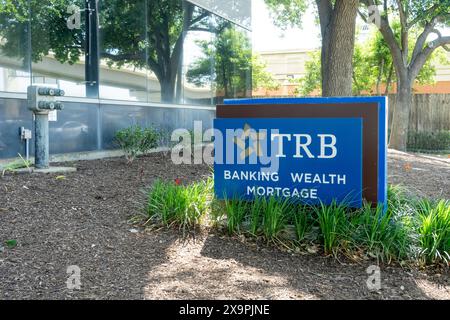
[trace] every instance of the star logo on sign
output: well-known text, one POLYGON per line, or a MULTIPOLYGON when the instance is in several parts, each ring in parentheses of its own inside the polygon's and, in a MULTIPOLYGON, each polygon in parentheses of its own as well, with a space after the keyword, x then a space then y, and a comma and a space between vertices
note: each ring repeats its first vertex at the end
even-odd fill
POLYGON ((262 157, 262 151, 261 140, 264 140, 266 137, 266 133, 258 133, 250 127, 247 123, 244 127, 242 135, 239 137, 235 137, 235 143, 242 151, 240 154, 241 161, 247 158, 251 155, 255 153, 258 157, 262 157), (253 145, 253 146, 246 147, 246 142, 249 138, 253 145))

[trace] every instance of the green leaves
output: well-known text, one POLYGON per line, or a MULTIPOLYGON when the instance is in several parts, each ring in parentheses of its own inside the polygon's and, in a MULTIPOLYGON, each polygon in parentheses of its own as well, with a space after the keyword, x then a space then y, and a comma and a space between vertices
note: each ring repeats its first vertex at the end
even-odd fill
POLYGON ((139 153, 145 153, 154 148, 158 147, 158 140, 160 135, 155 129, 150 127, 146 128, 142 128, 139 124, 128 128, 123 129, 117 132, 115 136, 115 141, 124 152, 125 156, 129 163, 133 162, 139 153))
POLYGON ((210 211, 213 191, 213 185, 212 178, 208 180, 184 186, 172 182, 156 181, 149 191, 148 190, 146 211, 149 219, 155 219, 168 226, 175 224, 184 230, 189 229, 193 229, 201 224, 210 211))
MULTIPOLYGON (((357 43, 355 47, 353 61, 353 95, 378 94, 386 94, 386 87, 391 88, 397 79, 391 53, 387 44, 380 33, 376 31, 365 43, 357 43)), ((311 94, 316 90, 320 92, 321 84, 321 56, 320 51, 315 51, 309 54, 309 59, 305 65, 306 74, 302 79, 295 81, 299 84, 296 93, 306 96, 311 94)), ((442 59, 442 50, 437 50, 430 60, 423 66, 416 80, 421 84, 428 84, 433 83, 436 72, 434 65, 437 59, 442 59)), ((413 50, 413 46, 419 34, 416 28, 410 31, 410 37, 409 52, 411 57, 413 50)), ((397 37, 400 37, 400 23, 393 21, 392 26, 397 37)))
MULTIPOLYGON (((149 220, 155 220, 169 226, 173 224, 185 229, 192 229, 207 221, 216 220, 214 226, 224 226, 230 235, 238 234, 261 238, 272 243, 279 244, 290 250, 321 245, 325 253, 335 255, 342 253, 355 260, 372 258, 387 263, 422 263, 429 264, 450 262, 450 202, 446 200, 439 201, 417 200, 407 195, 403 189, 397 186, 388 188, 389 203, 387 212, 382 205, 373 208, 371 204, 366 204, 360 209, 353 209, 335 202, 330 205, 321 204, 316 206, 304 205, 284 199, 270 198, 257 198, 252 201, 235 198, 218 201, 214 201, 213 180, 209 180, 184 186, 178 183, 157 181, 149 191, 146 209, 149 220)), ((316 254, 318 250, 308 250, 316 254)))
POLYGON ((269 9, 274 22, 277 26, 283 29, 290 27, 301 26, 302 20, 303 15, 308 7, 308 1, 304 0, 264 0, 269 9))
POLYGON ((450 201, 446 200, 442 200, 436 203, 422 199, 417 205, 419 216, 419 239, 421 250, 421 255, 425 263, 445 262, 450 264, 450 201))
POLYGON ((321 235, 323 243, 325 254, 336 254, 337 250, 341 244, 345 233, 343 232, 346 222, 346 213, 347 207, 334 202, 328 206, 321 204, 320 206, 314 207, 314 211, 321 231, 321 235))
POLYGON ((10 249, 12 249, 16 247, 17 245, 17 240, 13 239, 5 241, 5 245, 10 249))
MULTIPOLYGON (((197 43, 202 50, 203 56, 191 65, 186 75, 189 82, 199 86, 206 86, 211 85, 215 82, 219 91, 222 91, 225 98, 238 97, 245 97, 248 83, 247 80, 250 80, 252 65, 256 58, 253 58, 252 49, 249 37, 243 32, 232 26, 227 23, 223 23, 215 29, 220 30, 213 41, 200 41, 197 43), (215 70, 215 78, 210 70, 215 70)), ((263 80, 260 75, 265 71, 257 64, 256 73, 253 74, 253 79, 263 80)), ((266 78, 269 77, 266 73, 266 78)))

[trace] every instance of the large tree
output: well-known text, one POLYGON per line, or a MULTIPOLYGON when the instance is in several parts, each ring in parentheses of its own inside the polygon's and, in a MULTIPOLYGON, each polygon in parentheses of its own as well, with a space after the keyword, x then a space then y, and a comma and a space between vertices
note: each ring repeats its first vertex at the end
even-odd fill
MULTIPOLYGON (((367 6, 382 6, 378 27, 391 53, 397 77, 397 102, 392 123, 390 142, 390 147, 402 151, 406 150, 409 122, 409 118, 412 102, 412 92, 413 86, 422 69, 435 51, 440 47, 450 50, 447 46, 450 42, 450 36, 442 36, 439 27, 450 25, 450 0, 362 0, 361 2, 367 6), (421 28, 420 32, 411 48, 410 41, 413 30, 421 28), (400 21, 400 35, 396 36, 393 22, 397 19, 400 21)), ((367 20, 368 16, 361 12, 361 16, 367 20)))
MULTIPOLYGON (((354 59, 353 80, 353 94, 357 96, 362 95, 387 95, 397 79, 391 54, 388 45, 380 33, 376 32, 365 41, 361 43, 356 43, 353 61, 354 59)), ((305 77, 294 81, 298 86, 296 93, 303 95, 309 95, 321 89, 321 73, 317 71, 320 70, 320 52, 315 51, 310 54, 310 58, 305 64, 305 77)), ((433 59, 429 59, 420 72, 417 78, 417 82, 421 84, 433 84, 436 73, 435 63, 445 58, 445 53, 439 52, 441 54, 434 54, 433 59)), ((410 49, 412 49, 416 38, 420 35, 416 32, 412 32, 413 37, 410 38, 410 49)), ((399 23, 394 24, 395 35, 400 37, 400 32, 399 23)))
MULTIPOLYGON (((356 18, 359 6, 359 0, 315 0, 320 23, 322 39, 321 60, 322 96, 352 96, 353 55, 355 40, 356 18)), ((284 27, 289 24, 299 26, 301 25, 303 15, 309 2, 308 0, 264 0, 271 10, 278 25, 284 27)))
MULTIPOLYGON (((209 13, 187 2, 179 0, 139 0, 135 1, 103 0, 99 12, 99 17, 101 36, 100 57, 107 60, 110 64, 118 67, 129 65, 138 68, 149 68, 158 78, 161 88, 161 100, 165 102, 174 102, 177 81, 181 68, 184 41, 188 32, 192 30, 209 31, 209 13)), ((31 16, 32 40, 32 59, 35 63, 52 53, 56 59, 62 63, 75 63, 85 56, 87 46, 92 45, 88 43, 84 28, 85 22, 83 21, 80 29, 67 29, 67 8, 74 4, 84 9, 84 0, 2 0, 0 14, 0 37, 7 40, 0 44, 0 50, 8 56, 24 58, 27 50, 24 50, 28 25, 28 17, 31 16), (13 39, 23 39, 20 41, 10 41, 13 39)))

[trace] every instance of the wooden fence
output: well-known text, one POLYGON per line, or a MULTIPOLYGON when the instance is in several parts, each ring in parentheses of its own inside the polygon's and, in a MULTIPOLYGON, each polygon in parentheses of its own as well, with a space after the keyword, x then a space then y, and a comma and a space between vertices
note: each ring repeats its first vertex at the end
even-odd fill
MULTIPOLYGON (((427 132, 450 131, 450 94, 419 94, 414 95, 412 107, 410 115, 409 126, 410 131, 415 132, 427 132)), ((396 94, 393 95, 389 95, 389 125, 391 124, 393 113, 396 103, 396 94)))

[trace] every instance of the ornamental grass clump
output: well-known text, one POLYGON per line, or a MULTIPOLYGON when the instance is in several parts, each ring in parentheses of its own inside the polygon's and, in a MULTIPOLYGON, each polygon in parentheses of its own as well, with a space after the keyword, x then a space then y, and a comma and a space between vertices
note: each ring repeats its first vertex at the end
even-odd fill
POLYGON ((320 234, 325 254, 336 254, 342 243, 342 240, 346 238, 345 232, 345 228, 347 220, 346 214, 347 206, 338 204, 334 200, 331 205, 326 205, 322 203, 320 205, 313 208, 320 230, 320 234))
POLYGON ((197 182, 186 186, 180 185, 173 182, 156 181, 148 193, 146 211, 149 219, 158 220, 167 226, 177 225, 184 230, 191 229, 201 225, 204 219, 209 213, 211 207, 212 195, 212 178, 205 181, 197 182))
POLYGON ((250 203, 245 200, 241 199, 226 199, 224 202, 224 206, 227 219, 226 220, 227 229, 229 234, 231 235, 236 233, 240 233, 242 225, 250 207, 250 203))
POLYGON ((427 200, 422 200, 417 203, 417 209, 419 216, 419 223, 418 227, 420 251, 420 257, 423 262, 428 264, 444 262, 448 264, 450 261, 450 200, 442 200, 438 202, 435 202, 427 200))
POLYGON ((310 222, 310 215, 311 207, 306 205, 299 205, 292 211, 293 213, 292 220, 295 228, 295 232, 297 240, 298 241, 300 242, 304 240, 306 236, 309 227, 312 222, 311 220, 310 222))
POLYGON ((354 252, 362 252, 380 261, 389 263, 408 256, 408 243, 407 234, 405 231, 405 226, 398 222, 394 221, 393 216, 393 210, 386 211, 383 205, 379 205, 374 209, 371 204, 366 204, 363 208, 359 210, 351 217, 349 226, 350 226, 349 234, 351 239, 351 247, 354 252))
POLYGON ((290 203, 289 199, 279 199, 274 197, 270 197, 264 201, 264 207, 262 225, 263 233, 266 239, 270 241, 272 240, 276 240, 281 231, 282 231, 286 228, 289 216, 291 216, 294 209, 294 206, 290 203))

